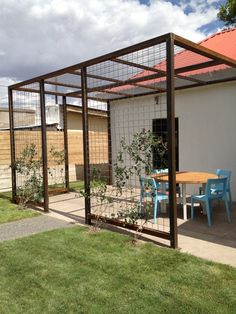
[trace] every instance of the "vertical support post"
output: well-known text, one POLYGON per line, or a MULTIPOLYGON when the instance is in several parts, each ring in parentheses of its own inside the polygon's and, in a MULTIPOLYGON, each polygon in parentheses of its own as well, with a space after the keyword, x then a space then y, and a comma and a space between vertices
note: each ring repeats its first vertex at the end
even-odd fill
POLYGON ((69 191, 69 166, 68 149, 68 128, 67 105, 66 96, 63 96, 63 112, 64 136, 64 145, 65 163, 65 186, 67 191, 69 191))
POLYGON ((82 99, 82 110, 83 132, 83 146, 84 168, 84 178, 85 200, 85 223, 87 224, 91 224, 91 220, 90 215, 91 211, 90 192, 90 170, 89 149, 89 135, 88 114, 88 109, 87 88, 87 72, 85 67, 81 69, 81 77, 82 99))
POLYGON ((108 101, 107 104, 107 116, 108 136, 108 158, 109 176, 109 185, 112 185, 112 154, 111 131, 111 125, 110 108, 110 101, 108 101))
POLYGON ((10 134, 10 138, 11 156, 11 168, 12 186, 12 202, 16 203, 16 179, 15 160, 15 143, 14 124, 14 120, 13 101, 13 92, 11 88, 8 88, 8 93, 9 111, 9 116, 10 134))
POLYGON ((46 131, 47 133, 46 124, 46 120, 45 99, 45 95, 44 80, 40 80, 39 84, 40 86, 40 101, 41 121, 41 133, 42 151, 43 171, 43 183, 44 203, 44 211, 48 213, 49 208, 49 204, 48 185, 48 170, 47 149, 47 136, 46 131))
POLYGON ((170 35, 166 42, 167 60, 167 114, 168 136, 168 158, 169 180, 169 197, 170 219, 170 240, 172 248, 178 248, 177 225, 177 215, 176 192, 176 168, 175 135, 175 95, 174 72, 174 43, 173 34, 170 35))

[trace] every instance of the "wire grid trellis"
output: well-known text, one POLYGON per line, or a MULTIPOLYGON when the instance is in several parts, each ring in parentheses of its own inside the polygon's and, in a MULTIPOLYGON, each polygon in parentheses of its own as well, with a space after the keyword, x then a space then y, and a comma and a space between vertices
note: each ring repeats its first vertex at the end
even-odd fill
MULTIPOLYGON (((42 148, 42 133, 41 112, 40 97, 39 93, 34 92, 14 91, 13 94, 13 121, 14 129, 15 151, 15 161, 17 162, 22 158, 28 159, 24 155, 29 148, 35 150, 32 154, 34 161, 38 161, 41 165, 36 174, 39 181, 41 181, 43 192, 43 171, 42 148)), ((64 137, 64 133, 63 120, 60 113, 60 107, 55 97, 47 96, 45 99, 46 125, 47 147, 47 165, 49 192, 55 192, 55 189, 61 189, 65 188, 65 160, 64 137)), ((25 183, 33 174, 33 170, 30 170, 28 176, 16 170, 16 195, 19 196, 19 191, 23 188, 25 183)), ((36 90, 40 87, 35 83, 33 87, 36 90)), ((41 200, 43 203, 43 194, 41 200)))
MULTIPOLYGON (((13 91, 13 120, 14 128, 15 150, 15 160, 16 162, 24 157, 24 152, 29 148, 33 148, 34 152, 32 155, 35 161, 41 161, 42 159, 41 129, 40 106, 39 95, 34 93, 18 91, 13 91)), ((16 195, 18 196, 20 190, 24 185, 28 178, 20 172, 16 171, 16 195)), ((37 174, 39 178, 42 178, 42 169, 39 169, 37 174)))
POLYGON ((8 94, 7 86, 3 85, 0 85, 0 148, 1 146, 0 155, 0 189, 1 191, 10 190, 11 188, 11 172, 9 167, 11 162, 10 153, 10 142, 9 123, 8 100, 8 94))
MULTIPOLYGON (((117 193, 115 167, 122 141, 128 147, 132 142, 136 134, 148 132, 155 138, 160 136, 165 143, 167 138, 170 146, 169 171, 170 191, 174 191, 175 176, 174 172, 178 167, 178 159, 175 167, 173 143, 178 141, 178 128, 176 138, 173 131, 174 111, 174 91, 209 84, 229 81, 235 79, 235 61, 193 43, 173 34, 167 34, 148 41, 63 69, 42 76, 13 86, 12 89, 30 90, 39 93, 39 84, 31 84, 31 82, 43 82, 46 95, 56 96, 55 103, 62 103, 61 96, 66 97, 66 102, 78 108, 83 108, 83 132, 77 138, 77 146, 84 134, 83 144, 85 151, 81 149, 77 155, 81 157, 77 165, 79 169, 84 168, 85 180, 85 217, 90 211, 90 201, 92 205, 92 218, 101 217, 115 221, 126 222, 133 219, 135 226, 145 226, 154 231, 165 231, 165 239, 170 239, 172 247, 176 247, 177 214, 176 210, 175 193, 168 193, 168 185, 161 186, 160 190, 168 195, 168 199, 160 204, 161 209, 156 222, 153 216, 152 197, 148 197, 140 203, 140 176, 148 175, 144 168, 139 173, 135 173, 132 159, 126 151, 124 155, 124 166, 132 168, 133 173, 127 177, 121 193, 117 193), (86 194, 89 189, 89 180, 91 188, 90 200, 86 194), (101 114, 108 109, 107 119, 101 114), (174 207, 169 209, 169 203, 174 207)), ((157 158, 157 153, 154 148, 151 152, 152 170, 164 168, 157 158)), ((68 135, 69 151, 74 146, 68 135)), ((69 168, 72 159, 69 155, 69 168)), ((86 218, 86 224, 90 220, 86 218)))
MULTIPOLYGON (((125 151, 123 155, 123 171, 131 169, 132 173, 126 179, 121 189, 117 187, 119 179, 115 170, 120 151, 126 146, 132 145, 137 137, 149 134, 154 137, 161 137, 164 146, 167 150, 167 124, 163 122, 157 133, 153 125, 155 120, 167 121, 166 95, 163 93, 156 97, 150 96, 147 101, 144 97, 138 98, 132 98, 140 92, 145 93, 152 91, 166 88, 166 76, 161 77, 148 84, 142 84, 111 87, 106 89, 105 93, 96 93, 92 91, 98 85, 98 79, 91 76, 98 75, 117 82, 157 73, 147 68, 160 63, 166 58, 166 44, 160 44, 155 46, 137 51, 123 56, 118 60, 103 62, 87 68, 88 84, 88 96, 94 96, 104 97, 112 95, 114 99, 129 96, 126 100, 114 100, 109 102, 107 130, 101 128, 98 123, 93 120, 89 120, 89 129, 95 131, 89 133, 91 192, 91 214, 99 220, 101 218, 117 220, 137 225, 142 229, 143 226, 155 230, 169 233, 170 229, 168 207, 168 195, 165 187, 159 185, 159 194, 165 194, 165 200, 159 203, 159 209, 157 218, 154 217, 153 202, 155 196, 149 195, 140 199, 141 193, 140 177, 144 176, 149 178, 159 160, 158 150, 153 148, 153 142, 148 148, 151 155, 149 159, 150 168, 149 173, 145 172, 146 163, 141 163, 141 171, 135 171, 136 163, 132 155, 125 151), (94 167, 94 156, 103 164, 94 167), (107 141, 101 141, 105 137, 107 141), (91 145, 92 141, 97 143, 91 145), (106 187, 102 184, 106 182, 106 187)), ((167 154, 165 152, 165 164, 159 163, 159 170, 168 167, 167 154)), ((166 64, 164 61, 158 70, 166 72, 166 64)), ((111 85, 104 80, 100 85, 111 85)), ((138 155, 146 153, 138 151, 138 155)), ((153 188, 149 186, 147 189, 153 188)))
POLYGON ((65 167, 65 159, 66 151, 64 143, 64 127, 63 110, 63 106, 61 98, 50 95, 46 95, 45 102, 46 110, 47 140, 47 149, 48 171, 48 175, 49 193, 55 192, 56 190, 61 191, 66 188, 65 167))

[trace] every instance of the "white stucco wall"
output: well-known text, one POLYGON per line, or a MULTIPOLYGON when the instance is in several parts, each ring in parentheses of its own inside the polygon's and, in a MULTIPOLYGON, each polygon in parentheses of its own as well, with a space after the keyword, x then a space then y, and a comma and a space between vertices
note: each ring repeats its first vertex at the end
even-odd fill
MULTIPOLYGON (((232 192, 233 200, 236 201, 236 82, 230 82, 197 88, 184 90, 176 92, 176 115, 179 119, 179 170, 203 171, 214 172, 217 168, 228 169, 232 171, 232 192)), ((156 118, 166 118, 166 107, 165 94, 160 99, 161 104, 156 105, 153 96, 128 99, 111 103, 112 151, 113 159, 115 159, 121 138, 125 136, 130 139, 134 133, 143 129, 141 128, 152 129, 152 120, 156 118)), ((189 193, 198 191, 196 185, 193 190, 189 185, 189 193)))

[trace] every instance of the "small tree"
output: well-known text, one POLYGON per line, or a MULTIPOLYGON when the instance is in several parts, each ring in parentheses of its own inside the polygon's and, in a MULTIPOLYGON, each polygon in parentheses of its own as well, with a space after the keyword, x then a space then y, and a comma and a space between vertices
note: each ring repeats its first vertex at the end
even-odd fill
POLYGON ((219 19, 224 22, 226 26, 231 26, 236 24, 236 0, 227 0, 225 4, 226 5, 221 5, 221 6, 217 15, 218 19, 219 19))
POLYGON ((140 176, 144 171, 147 176, 151 173, 153 166, 152 162, 153 156, 153 152, 155 151, 158 157, 163 168, 167 166, 165 157, 167 150, 167 145, 160 136, 154 136, 152 132, 148 130, 143 129, 142 131, 134 134, 132 140, 128 145, 126 142, 124 137, 120 142, 121 148, 117 155, 116 161, 114 165, 115 178, 115 182, 117 187, 120 191, 126 184, 128 179, 134 175, 140 176), (126 162, 127 157, 131 161, 131 165, 127 167, 126 162))
POLYGON ((53 184, 57 185, 59 183, 64 183, 64 168, 65 154, 64 149, 62 150, 55 150, 57 149, 53 146, 52 145, 49 151, 51 158, 51 160, 54 165, 53 167, 49 167, 48 170, 48 172, 53 182, 53 184), (59 178, 57 178, 57 170, 59 170, 59 178))
POLYGON ((24 208, 29 201, 40 202, 43 196, 43 187, 42 164, 42 159, 37 157, 36 145, 32 143, 27 145, 21 153, 19 158, 17 158, 14 165, 16 172, 22 176, 22 183, 17 189, 17 195, 19 199, 19 203, 20 207, 24 208))
MULTIPOLYGON (((150 175, 152 171, 153 165, 152 161, 154 150, 163 168, 167 166, 166 161, 167 144, 163 141, 162 137, 156 136, 149 130, 143 130, 134 134, 130 143, 126 143, 125 138, 120 141, 121 148, 117 155, 116 161, 114 165, 115 183, 118 190, 118 194, 122 195, 124 186, 126 190, 130 188, 131 196, 131 201, 124 208, 124 204, 122 204, 118 213, 118 218, 123 219, 125 223, 137 224, 138 220, 142 217, 142 223, 137 228, 135 235, 135 240, 137 239, 137 235, 141 233, 144 226, 150 217, 151 213, 153 212, 152 205, 147 201, 145 201, 145 213, 140 212, 140 205, 132 194, 132 187, 127 185, 128 180, 133 176, 140 176, 143 172, 146 175, 150 175), (127 166, 127 158, 129 166, 127 166)), ((148 184, 144 187, 148 190, 152 189, 152 185, 148 184)))

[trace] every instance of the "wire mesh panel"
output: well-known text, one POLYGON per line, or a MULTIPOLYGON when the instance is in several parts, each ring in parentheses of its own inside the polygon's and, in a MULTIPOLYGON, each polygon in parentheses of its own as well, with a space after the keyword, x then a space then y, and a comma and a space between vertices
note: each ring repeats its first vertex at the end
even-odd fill
POLYGON ((65 156, 67 152, 64 143, 64 128, 63 107, 62 98, 50 95, 46 95, 45 104, 46 109, 47 141, 47 154, 48 170, 48 174, 49 194, 53 194, 58 193, 65 191, 66 186, 65 169, 65 156))
MULTIPOLYGON (((101 99, 113 98, 108 103, 108 119, 106 125, 106 129, 102 130, 101 123, 90 118, 89 123, 89 129, 95 131, 89 135, 90 170, 91 186, 91 213, 93 218, 105 220, 125 226, 132 226, 137 230, 147 230, 151 233, 159 232, 167 236, 170 232, 168 198, 168 184, 162 184, 151 177, 158 171, 168 171, 167 136, 167 117, 166 94, 159 92, 166 89, 166 44, 165 43, 143 49, 106 62, 99 63, 87 68, 87 81, 88 97, 97 97, 101 99), (94 92, 99 83, 106 92, 94 92), (103 165, 95 165, 94 159, 96 155, 96 160, 103 161, 103 165), (157 131, 154 124, 158 121, 162 121, 157 131), (103 137, 107 138, 105 142, 100 141, 103 137), (145 96, 151 92, 153 95, 145 96), (127 80, 127 85, 122 83, 127 80), (134 97, 141 94, 141 97, 134 97)), ((94 102, 93 106, 106 106, 99 102, 94 102)))
MULTIPOLYGON (((68 188, 68 171, 74 186, 82 188, 84 180, 85 212, 85 222, 90 223, 91 218, 97 221, 104 220, 111 223, 163 237, 171 242, 171 247, 177 247, 177 221, 176 198, 183 194, 176 182, 176 170, 199 166, 198 147, 203 145, 202 139, 208 132, 208 122, 206 116, 210 119, 215 108, 225 116, 219 101, 225 92, 221 93, 221 84, 232 94, 236 65, 234 60, 204 47, 207 40, 198 45, 173 34, 167 34, 138 44, 24 82, 15 84, 12 88, 19 90, 14 92, 13 118, 15 134, 15 147, 11 147, 17 159, 28 144, 33 142, 36 153, 33 160, 44 160, 43 167, 49 177, 49 189, 68 188), (40 121, 39 94, 43 104, 45 96, 46 118, 40 121), (43 130, 44 144, 42 148, 47 146, 47 154, 41 155, 41 139, 39 130, 43 130), (195 110, 201 107, 204 112, 204 119, 195 110), (165 182, 159 178, 162 173, 167 173, 165 182), (193 130, 193 126, 201 125, 200 131, 193 130), (199 145, 190 146, 194 138, 199 145), (45 95, 42 87, 44 81, 45 95)), ((26 181, 19 172, 17 178, 17 188, 26 181)), ((220 138, 219 131, 224 127, 211 131, 220 138)), ((185 196, 181 203, 186 210, 185 196)), ((215 156, 223 156, 215 150, 215 156)), ((206 141, 204 148, 208 149, 206 141)), ((233 98, 230 103, 235 103, 233 98)))
POLYGON ((1 146, 0 155, 0 191, 10 190, 11 188, 11 172, 9 167, 11 162, 10 151, 10 141, 9 122, 8 99, 7 90, 7 86, 0 85, 0 148, 1 146))
MULTIPOLYGON (((14 153, 15 163, 14 167, 16 174, 16 194, 17 200, 20 200, 24 202, 30 201, 43 202, 43 184, 42 161, 41 123, 40 102, 39 93, 35 93, 20 91, 13 91, 13 115, 14 137, 14 146, 15 150, 14 153)), ((38 88, 37 83, 34 88, 38 88)))

